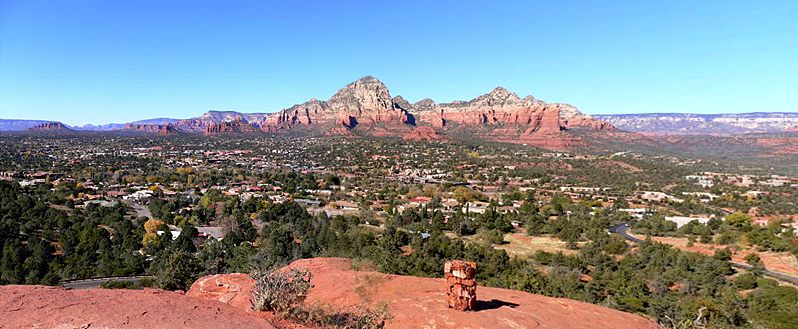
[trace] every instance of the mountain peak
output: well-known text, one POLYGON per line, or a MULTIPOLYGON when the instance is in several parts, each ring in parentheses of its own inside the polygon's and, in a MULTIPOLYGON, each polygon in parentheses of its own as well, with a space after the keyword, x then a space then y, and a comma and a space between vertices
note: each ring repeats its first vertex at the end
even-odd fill
POLYGON ((333 110, 359 111, 366 110, 393 110, 393 102, 387 86, 377 79, 371 76, 366 76, 355 81, 349 84, 334 94, 328 101, 329 104, 333 110))
POLYGON ((503 87, 500 86, 495 88, 488 93, 480 96, 471 101, 471 103, 476 105, 493 106, 520 105, 522 103, 522 99, 516 94, 509 91, 503 87))
POLYGON ((510 92, 510 91, 500 85, 492 90, 487 94, 494 95, 506 95, 511 94, 515 95, 515 94, 510 92))

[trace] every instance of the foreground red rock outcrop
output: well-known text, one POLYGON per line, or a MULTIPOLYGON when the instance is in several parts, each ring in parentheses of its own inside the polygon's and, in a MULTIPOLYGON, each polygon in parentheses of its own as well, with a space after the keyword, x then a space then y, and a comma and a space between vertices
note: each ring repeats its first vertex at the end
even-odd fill
MULTIPOLYGON (((479 288, 477 311, 465 312, 447 308, 443 279, 402 276, 371 272, 350 270, 351 260, 336 258, 316 258, 297 261, 285 268, 310 269, 313 276, 311 282, 314 286, 305 302, 312 304, 327 304, 337 307, 354 307, 369 299, 372 306, 383 302, 388 303, 392 317, 386 328, 533 328, 636 329, 652 329, 659 328, 655 323, 639 316, 586 303, 566 299, 546 297, 512 290, 484 287, 479 288)), ((255 282, 239 274, 230 274, 205 277, 198 280, 187 294, 191 296, 225 301, 240 307, 249 308, 241 295, 250 290, 255 282)))
POLYGON ((161 328, 165 329, 190 328, 204 329, 275 328, 265 319, 252 316, 240 309, 220 302, 186 296, 180 293, 149 289, 143 290, 109 290, 105 289, 73 290, 55 287, 10 285, 0 287, 0 329, 45 328, 71 329, 84 328, 98 328, 102 329, 119 328, 142 329, 161 328))

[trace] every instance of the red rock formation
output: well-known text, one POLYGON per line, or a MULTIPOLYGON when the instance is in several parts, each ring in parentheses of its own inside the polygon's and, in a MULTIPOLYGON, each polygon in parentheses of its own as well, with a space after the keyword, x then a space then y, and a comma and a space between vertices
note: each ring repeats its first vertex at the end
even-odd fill
MULTIPOLYGON (((561 149, 584 144, 583 140, 567 132, 573 129, 585 129, 593 131, 610 131, 615 129, 612 125, 581 113, 575 107, 565 104, 548 104, 529 96, 521 98, 501 87, 467 102, 461 101, 439 104, 428 98, 412 104, 400 96, 392 98, 387 87, 375 77, 364 77, 344 87, 326 101, 312 100, 272 114, 211 111, 197 118, 179 121, 173 125, 176 130, 184 132, 204 132, 208 134, 250 132, 254 129, 240 125, 218 124, 224 120, 231 120, 233 115, 244 116, 265 132, 283 132, 294 131, 293 127, 304 127, 301 131, 324 135, 352 135, 352 130, 365 135, 403 137, 415 127, 424 124, 449 131, 453 135, 460 134, 477 136, 486 140, 533 145, 546 148, 561 149)), ((417 133, 430 132, 425 129, 417 133)), ((422 135, 416 137, 409 137, 425 139, 422 135)))
POLYGON ((172 125, 164 125, 166 126, 162 126, 156 134, 162 136, 175 135, 179 133, 172 125))
POLYGON ((126 124, 122 130, 129 132, 140 132, 154 134, 163 136, 170 135, 174 135, 180 133, 171 125, 162 125, 140 124, 126 124))
POLYGON ((345 132, 337 127, 350 129, 360 126, 369 126, 380 123, 403 125, 411 120, 406 110, 395 107, 387 87, 377 79, 372 77, 364 77, 348 85, 337 92, 328 101, 321 101, 314 99, 279 112, 266 118, 261 124, 264 130, 271 131, 278 131, 295 125, 327 127, 326 133, 345 132))
POLYGON ((217 301, 191 297, 179 293, 152 289, 136 290, 116 290, 104 289, 72 290, 55 287, 9 285, 0 287, 0 328, 124 328, 139 329, 152 328, 171 329, 194 328, 201 329, 274 328, 269 322, 235 307, 217 301))
POLYGON ((499 87, 488 93, 468 102, 461 101, 443 104, 431 105, 427 101, 426 110, 420 111, 418 120, 439 127, 445 127, 458 122, 458 129, 465 127, 487 127, 489 131, 477 135, 482 138, 494 141, 534 145, 540 147, 554 149, 563 149, 582 144, 580 139, 564 132, 573 129, 587 129, 601 131, 615 130, 612 125, 583 114, 568 104, 548 104, 528 96, 522 99, 503 88, 499 87))
POLYGON ((184 132, 195 133, 204 133, 208 127, 212 126, 217 123, 210 121, 200 120, 194 119, 185 119, 187 120, 182 120, 172 123, 176 130, 184 132))
POLYGON ((240 116, 237 121, 221 123, 212 125, 207 127, 204 134, 207 135, 236 134, 251 134, 260 133, 261 130, 246 122, 243 121, 242 122, 240 116))
POLYGON ((407 140, 420 141, 424 140, 428 141, 444 139, 444 136, 440 135, 434 128, 427 126, 421 126, 404 135, 402 139, 407 140))
POLYGON ((237 308, 251 312, 253 311, 250 301, 250 292, 254 289, 255 281, 246 274, 234 273, 235 274, 214 275, 206 276, 199 279, 193 283, 186 295, 192 297, 215 300, 232 305, 237 308))
POLYGON ((43 123, 36 126, 25 129, 24 131, 31 132, 69 132, 74 130, 68 128, 60 122, 46 122, 48 123, 43 123))

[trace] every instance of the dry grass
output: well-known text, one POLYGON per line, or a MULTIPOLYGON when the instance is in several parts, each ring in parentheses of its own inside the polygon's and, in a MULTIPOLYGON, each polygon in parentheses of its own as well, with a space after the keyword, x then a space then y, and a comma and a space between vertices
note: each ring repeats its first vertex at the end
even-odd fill
POLYGON ((505 244, 497 246, 495 248, 504 249, 511 257, 529 258, 533 256, 537 250, 541 250, 554 253, 561 252, 565 254, 573 254, 578 251, 567 248, 567 243, 554 237, 542 236, 531 236, 521 233, 507 233, 504 237, 505 244))

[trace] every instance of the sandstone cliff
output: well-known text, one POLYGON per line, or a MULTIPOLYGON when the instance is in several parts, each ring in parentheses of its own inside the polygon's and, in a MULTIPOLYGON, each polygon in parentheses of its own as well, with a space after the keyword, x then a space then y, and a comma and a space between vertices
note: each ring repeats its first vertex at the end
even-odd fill
POLYGON ((204 133, 206 135, 214 135, 237 134, 256 134, 261 132, 261 130, 254 126, 244 121, 241 117, 237 117, 235 121, 229 122, 220 123, 211 125, 207 127, 204 133))

